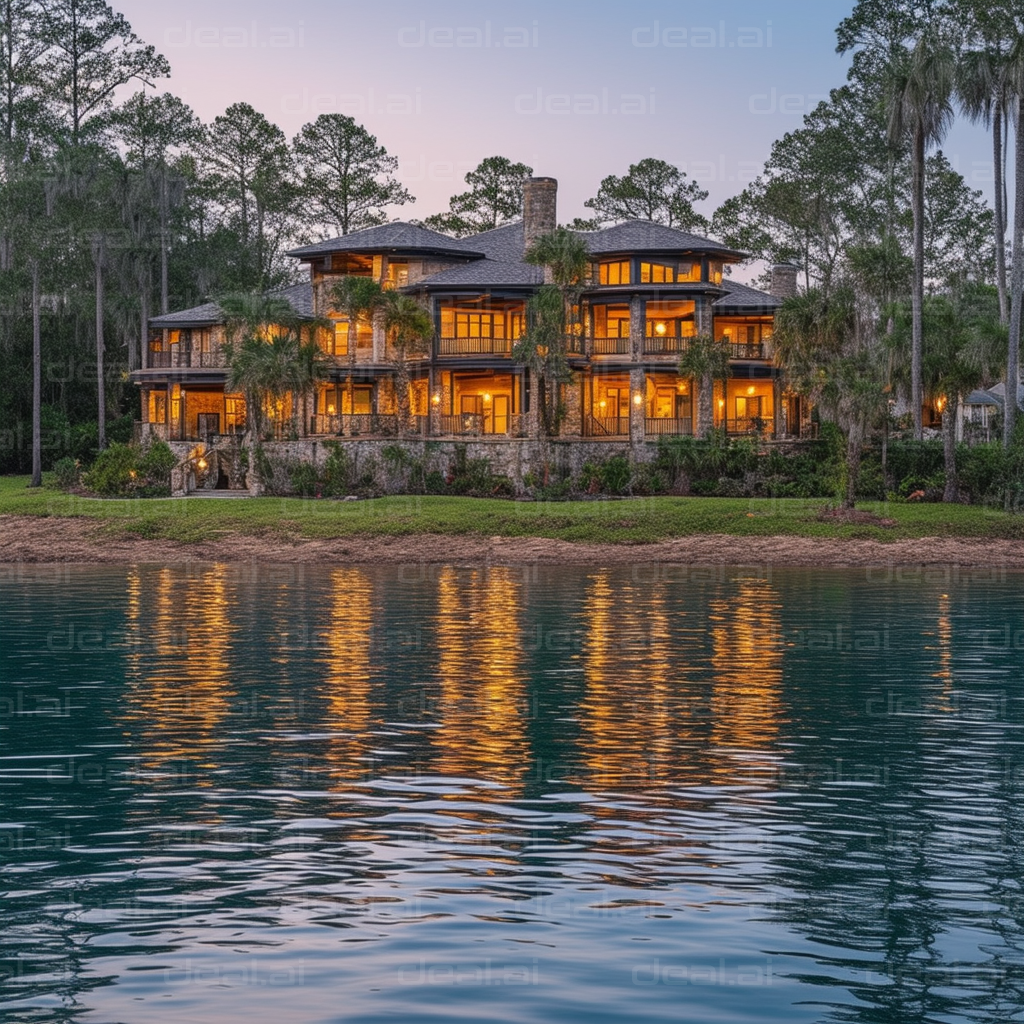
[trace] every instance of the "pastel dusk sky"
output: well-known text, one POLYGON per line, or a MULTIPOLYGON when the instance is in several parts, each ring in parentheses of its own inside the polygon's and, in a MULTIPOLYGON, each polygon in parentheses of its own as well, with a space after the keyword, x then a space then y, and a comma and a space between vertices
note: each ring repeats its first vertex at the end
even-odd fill
MULTIPOLYGON (((321 112, 341 111, 361 121, 400 162, 399 175, 418 200, 395 215, 421 218, 447 207, 448 196, 463 189, 463 175, 485 157, 499 154, 528 163, 537 174, 559 178, 559 220, 586 213, 583 204, 606 174, 623 174, 630 163, 651 155, 679 165, 711 192, 702 212, 709 214, 760 170, 775 139, 800 126, 803 115, 845 79, 848 61, 835 53, 835 27, 853 7, 853 0, 723 0, 718 3, 652 0, 623 4, 558 0, 408 2, 240 0, 113 0, 140 36, 167 56, 174 72, 167 84, 207 122, 239 99, 252 103, 290 136, 321 112)), ((986 133, 959 120, 942 148, 971 184, 991 196, 992 164, 986 133)))

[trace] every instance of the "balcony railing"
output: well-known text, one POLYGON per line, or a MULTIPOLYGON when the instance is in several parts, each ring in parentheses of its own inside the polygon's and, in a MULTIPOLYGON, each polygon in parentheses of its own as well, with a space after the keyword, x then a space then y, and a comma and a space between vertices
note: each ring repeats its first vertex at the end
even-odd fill
POLYGON ((440 356, 471 355, 488 355, 507 356, 511 354, 512 342, 507 339, 485 338, 443 338, 438 340, 438 352, 440 356))
POLYGON ((645 422, 645 434, 651 436, 685 436, 692 435, 693 431, 692 418, 654 418, 648 417, 645 422))
POLYGON ((612 417, 588 415, 586 419, 587 435, 593 437, 613 437, 630 436, 630 417, 612 417))
POLYGON ((482 414, 463 413, 461 414, 439 414, 437 418, 439 433, 443 435, 478 435, 483 432, 484 418, 482 414))
POLYGON ((728 434, 743 435, 767 435, 773 427, 772 420, 761 417, 751 417, 749 418, 730 419, 726 421, 726 429, 728 434))
POLYGON ((683 354, 687 349, 690 338, 653 335, 645 337, 644 348, 645 355, 660 355, 683 354))
POLYGON ((761 342, 755 343, 730 342, 730 355, 732 359, 747 360, 764 360, 769 358, 766 352, 765 344, 761 342))
POLYGON ((630 354, 630 337, 626 337, 592 338, 592 354, 599 355, 630 354))
POLYGON ((397 417, 393 415, 373 413, 369 414, 316 414, 311 417, 310 432, 315 435, 353 436, 392 436, 397 434, 397 417))

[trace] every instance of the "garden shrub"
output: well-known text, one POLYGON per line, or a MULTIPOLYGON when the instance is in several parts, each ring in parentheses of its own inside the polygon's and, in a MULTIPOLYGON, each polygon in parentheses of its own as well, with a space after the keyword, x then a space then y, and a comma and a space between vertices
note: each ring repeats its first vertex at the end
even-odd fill
POLYGON ((57 487, 64 491, 69 491, 79 486, 81 479, 80 467, 78 462, 69 456, 64 456, 54 464, 53 470, 57 487))
POLYGON ((127 496, 133 492, 138 478, 138 467, 139 453, 133 446, 115 443, 99 453, 89 472, 85 475, 84 482, 89 489, 100 495, 107 497, 127 496))

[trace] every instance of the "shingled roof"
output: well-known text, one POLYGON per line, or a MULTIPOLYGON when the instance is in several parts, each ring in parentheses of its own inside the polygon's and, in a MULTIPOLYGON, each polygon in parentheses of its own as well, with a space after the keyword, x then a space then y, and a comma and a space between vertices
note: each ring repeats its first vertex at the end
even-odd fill
POLYGON ((718 313, 727 310, 734 310, 748 312, 759 310, 773 311, 781 307, 783 300, 770 294, 724 278, 722 288, 728 293, 713 303, 714 308, 718 313))
POLYGON ((481 258, 484 253, 458 240, 423 227, 406 222, 396 222, 369 228, 336 238, 291 250, 286 254, 303 260, 336 252, 372 252, 376 253, 419 252, 426 254, 444 254, 469 258, 481 258))
POLYGON ((723 256, 739 260, 746 258, 746 254, 708 238, 645 220, 630 220, 617 225, 591 232, 580 232, 581 237, 586 241, 589 251, 594 255, 625 253, 694 251, 723 256))
MULTIPOLYGON (((151 318, 149 322, 150 326, 157 329, 176 329, 199 328, 219 325, 224 322, 223 311, 216 302, 209 302, 193 308, 151 318)), ((313 295, 311 282, 303 282, 268 292, 269 297, 285 299, 300 317, 312 319, 313 315, 313 295)))

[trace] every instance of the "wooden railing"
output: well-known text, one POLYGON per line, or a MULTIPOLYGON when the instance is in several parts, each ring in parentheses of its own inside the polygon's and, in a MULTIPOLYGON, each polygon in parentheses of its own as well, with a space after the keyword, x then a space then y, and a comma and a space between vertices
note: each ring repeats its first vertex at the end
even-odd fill
POLYGON ((443 435, 478 435, 483 432, 484 418, 481 414, 464 413, 460 414, 439 414, 437 418, 438 422, 439 433, 443 435))
POLYGON ((734 359, 747 360, 764 360, 770 357, 766 353, 765 344, 760 342, 756 343, 730 342, 730 357, 734 359))
POLYGON ((588 415, 586 419, 587 435, 593 437, 615 437, 630 436, 630 417, 611 417, 588 415))
POLYGON ((647 417, 645 423, 645 434, 652 436, 685 436, 692 435, 693 431, 692 418, 655 418, 647 417))
POLYGON ((393 415, 372 413, 370 414, 316 414, 311 417, 310 433, 316 435, 353 436, 394 436, 398 430, 397 417, 393 415))
POLYGON ((443 337, 438 340, 438 354, 442 356, 465 355, 488 355, 507 356, 511 354, 512 342, 507 339, 485 338, 447 338, 443 337))
POLYGON ((592 338, 592 353, 596 355, 623 354, 629 354, 630 350, 630 341, 629 337, 622 337, 618 338, 592 338))
POLYGON ((654 355, 680 354, 688 350, 689 338, 685 337, 663 336, 652 334, 645 337, 644 348, 645 354, 654 355))
POLYGON ((765 435, 771 431, 773 425, 771 418, 757 417, 730 419, 726 421, 726 430, 728 434, 743 435, 765 435))

